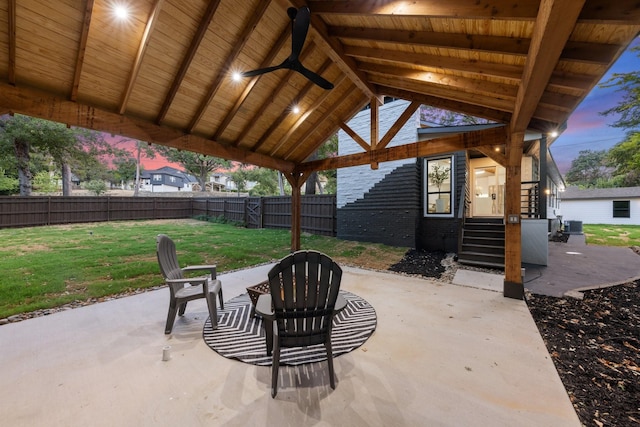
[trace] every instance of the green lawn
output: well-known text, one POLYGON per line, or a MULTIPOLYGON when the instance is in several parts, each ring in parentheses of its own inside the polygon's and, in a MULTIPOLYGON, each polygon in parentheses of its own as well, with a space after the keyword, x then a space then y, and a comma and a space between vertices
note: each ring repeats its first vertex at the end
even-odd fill
MULTIPOLYGON (((134 221, 81 224, 0 230, 0 316, 4 318, 15 314, 53 307, 77 300, 81 301, 158 285, 162 283, 155 252, 155 238, 158 233, 168 234, 175 241, 181 265, 216 263, 219 273, 276 260, 289 253, 291 237, 289 230, 247 229, 231 225, 192 220, 161 220, 156 221, 134 221)), ((345 241, 322 236, 302 234, 300 247, 325 252, 339 262, 354 265, 364 265, 384 269, 401 259, 407 249, 345 241)))
POLYGON ((587 244, 611 246, 640 246, 640 226, 636 225, 615 225, 593 224, 583 224, 583 231, 587 244))

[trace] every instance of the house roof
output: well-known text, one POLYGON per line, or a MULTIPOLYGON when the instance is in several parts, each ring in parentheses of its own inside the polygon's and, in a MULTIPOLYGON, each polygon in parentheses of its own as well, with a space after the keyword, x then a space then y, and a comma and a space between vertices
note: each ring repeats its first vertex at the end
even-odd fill
POLYGON ((197 182, 197 179, 192 175, 179 170, 169 166, 165 166, 158 169, 154 170, 143 171, 142 176, 147 178, 154 174, 162 174, 169 175, 181 178, 185 183, 192 182, 197 182))
MULTIPOLYGON (((415 156, 416 150, 389 150, 383 143, 364 141, 363 156, 312 162, 306 159, 358 111, 387 95, 412 101, 411 109, 423 103, 507 124, 498 130, 480 131, 474 141, 454 141, 461 146, 505 144, 507 130, 549 132, 562 124, 640 31, 640 9, 635 1, 497 0, 490 3, 461 0, 400 2, 391 0, 307 1, 311 14, 309 32, 300 56, 303 65, 333 83, 334 88, 326 91, 294 71, 280 70, 234 83, 230 74, 280 63, 291 53, 291 25, 286 8, 304 6, 302 0, 190 0, 136 0, 126 23, 114 20, 111 0, 56 1, 44 0, 0 0, 0 45, 0 74, 5 78, 0 87, 0 114, 19 113, 280 170, 290 174, 415 156), (299 115, 292 112, 293 103, 301 107, 299 115)), ((438 151, 432 143, 426 151, 438 151)))
POLYGON ((605 199, 628 198, 640 198, 640 187, 605 188, 589 189, 581 189, 577 187, 567 187, 561 198, 563 200, 595 199, 605 199))

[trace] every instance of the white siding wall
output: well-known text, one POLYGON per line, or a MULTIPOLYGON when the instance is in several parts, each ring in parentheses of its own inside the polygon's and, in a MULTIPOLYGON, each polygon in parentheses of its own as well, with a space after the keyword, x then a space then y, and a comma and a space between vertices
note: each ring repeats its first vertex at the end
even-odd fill
POLYGON ((570 220, 581 221, 585 224, 639 225, 640 225, 640 199, 636 198, 619 198, 618 200, 630 200, 630 218, 613 218, 613 199, 579 199, 569 200, 563 199, 561 202, 561 213, 564 221, 570 220))
MULTIPOLYGON (((402 160, 380 163, 378 170, 372 170, 368 165, 337 169, 337 207, 340 208, 363 197, 366 192, 383 179, 386 175, 402 165, 417 161, 413 159, 402 160)), ((379 109, 379 138, 382 138, 410 103, 399 100, 382 105, 379 109)), ((417 141, 417 129, 419 125, 419 113, 415 112, 414 119, 409 119, 387 147, 402 145, 417 141)), ((370 110, 362 110, 348 124, 353 131, 366 141, 370 143, 370 121, 371 115, 370 110)), ((342 130, 339 133, 339 155, 361 153, 365 150, 342 130)))

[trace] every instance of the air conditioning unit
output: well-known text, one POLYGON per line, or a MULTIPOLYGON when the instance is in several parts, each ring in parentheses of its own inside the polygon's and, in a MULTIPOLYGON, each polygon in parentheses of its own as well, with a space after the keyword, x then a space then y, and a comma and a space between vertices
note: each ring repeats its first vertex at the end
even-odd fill
POLYGON ((582 221, 569 220, 564 222, 564 232, 570 234, 579 234, 577 235, 583 234, 583 232, 582 221))

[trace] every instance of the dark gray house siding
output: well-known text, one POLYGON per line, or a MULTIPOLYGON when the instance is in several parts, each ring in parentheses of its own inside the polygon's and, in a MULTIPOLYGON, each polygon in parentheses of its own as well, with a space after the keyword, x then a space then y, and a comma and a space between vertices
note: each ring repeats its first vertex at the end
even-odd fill
POLYGON ((340 239, 381 243, 394 246, 416 247, 416 231, 418 222, 421 216, 421 188, 419 167, 416 161, 401 166, 386 175, 358 200, 347 204, 337 210, 337 235, 340 239))

